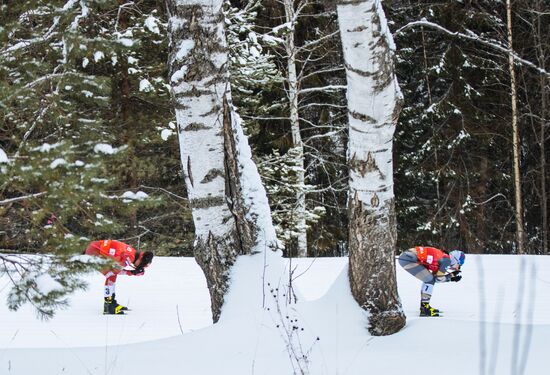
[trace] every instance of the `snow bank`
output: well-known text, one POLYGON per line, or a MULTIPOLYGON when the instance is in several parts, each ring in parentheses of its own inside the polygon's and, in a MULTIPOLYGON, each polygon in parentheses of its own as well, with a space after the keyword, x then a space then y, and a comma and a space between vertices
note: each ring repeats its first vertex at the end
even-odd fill
MULTIPOLYGON (((191 258, 156 258, 143 277, 119 277, 117 299, 133 309, 127 316, 101 316, 103 276, 99 272, 89 276, 90 291, 75 293, 71 307, 47 322, 38 321, 29 305, 15 314, 0 304, 0 370, 13 375, 55 374, 130 375, 177 372, 196 375, 231 375, 254 374, 285 375, 303 372, 310 375, 426 374, 426 366, 418 364, 419 358, 430 357, 429 368, 439 369, 447 375, 482 374, 542 374, 547 371, 548 339, 550 332, 550 278, 545 272, 550 266, 550 256, 490 256, 468 255, 460 283, 437 284, 431 304, 444 310, 444 318, 418 318, 418 309, 421 283, 397 266, 398 287, 407 319, 407 326, 397 334, 387 337, 373 337, 368 334, 364 312, 352 300, 347 279, 347 258, 301 259, 285 260, 285 268, 295 269, 294 285, 304 296, 300 306, 291 305, 287 315, 280 314, 277 308, 251 314, 237 310, 231 311, 217 325, 211 325, 209 300, 205 280, 197 264, 191 258), (442 343, 433 338, 439 334, 444 338, 442 343), (139 361, 134 358, 155 358, 150 361, 139 361)), ((259 280, 258 267, 264 267, 259 255, 238 261, 239 272, 249 272, 241 280, 259 280)), ((244 284, 235 284, 235 300, 245 300, 244 284)), ((267 289, 265 297, 284 303, 284 298, 274 298, 267 289)), ((2 288, 0 297, 5 298, 8 288, 2 288)), ((0 286, 8 282, 3 275, 0 286)))

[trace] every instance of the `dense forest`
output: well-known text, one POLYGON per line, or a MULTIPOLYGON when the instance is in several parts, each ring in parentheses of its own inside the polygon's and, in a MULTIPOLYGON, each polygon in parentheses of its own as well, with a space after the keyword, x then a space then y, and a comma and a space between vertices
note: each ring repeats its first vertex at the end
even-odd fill
MULTIPOLYGON (((164 1, 0 0, 0 250, 12 252, 80 252, 91 239, 115 238, 160 255, 193 255, 194 228, 182 175, 174 105, 170 96, 168 17, 164 1)), ((516 0, 507 13, 506 1, 387 1, 383 2, 396 45, 396 71, 404 99, 394 140, 394 175, 399 249, 424 244, 474 253, 548 253, 548 144, 550 40, 550 4, 544 0, 516 0)), ((225 2, 225 22, 230 51, 230 72, 233 100, 239 112, 268 195, 278 235, 288 255, 331 256, 348 255, 348 194, 346 77, 336 10, 330 0, 234 0, 225 2)))

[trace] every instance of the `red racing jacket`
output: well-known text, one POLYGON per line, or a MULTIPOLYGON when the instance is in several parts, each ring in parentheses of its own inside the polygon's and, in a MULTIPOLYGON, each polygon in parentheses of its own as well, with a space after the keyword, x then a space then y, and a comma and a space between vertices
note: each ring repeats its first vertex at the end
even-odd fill
MULTIPOLYGON (((122 242, 114 240, 103 240, 99 241, 94 241, 90 243, 85 253, 89 255, 103 256, 115 260, 122 268, 129 267, 134 267, 134 263, 136 260, 136 250, 132 247, 122 242)), ((112 270, 116 273, 122 273, 127 274, 124 270, 112 270)))
POLYGON ((442 250, 431 247, 427 247, 417 246, 413 249, 416 254, 419 262, 434 274, 440 271, 444 273, 446 272, 446 268, 450 265, 450 256, 442 250))

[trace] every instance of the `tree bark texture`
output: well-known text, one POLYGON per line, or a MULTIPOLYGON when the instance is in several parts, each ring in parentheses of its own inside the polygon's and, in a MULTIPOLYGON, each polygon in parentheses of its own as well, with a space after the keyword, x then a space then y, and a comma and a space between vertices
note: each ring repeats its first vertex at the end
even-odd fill
POLYGON ((515 212, 516 232, 517 250, 519 254, 525 254, 525 241, 523 217, 523 209, 522 182, 520 167, 521 163, 520 146, 521 141, 518 120, 517 97, 517 85, 514 64, 513 44, 512 23, 512 9, 511 0, 506 0, 507 20, 508 56, 510 77, 511 99, 512 114, 513 152, 514 190, 515 190, 515 212))
MULTIPOLYGON (((548 125, 548 108, 547 97, 549 91, 547 77, 540 73, 539 78, 541 101, 540 132, 540 166, 541 174, 540 178, 542 222, 542 250, 543 254, 550 255, 548 241, 548 235, 550 230, 548 216, 548 202, 546 182, 547 175, 546 170, 547 163, 545 141, 546 143, 546 131, 545 129, 548 125)), ((542 12, 537 12, 536 33, 535 39, 538 41, 537 58, 540 68, 546 69, 546 51, 544 47, 547 35, 542 32, 542 12)), ((544 9, 543 3, 537 2, 537 9, 544 9)))
POLYGON ((547 166, 545 146, 546 137, 545 128, 547 125, 547 101, 546 97, 547 93, 546 89, 547 85, 545 76, 540 75, 541 99, 541 110, 542 116, 541 116, 540 139, 540 163, 541 175, 540 179, 542 215, 543 249, 543 254, 550 255, 548 244, 548 235, 550 230, 548 216, 548 202, 546 182, 546 164, 547 166))
POLYGON ((388 335, 399 331, 405 324, 406 320, 397 291, 395 267, 396 226, 393 187, 392 142, 402 100, 402 96, 394 74, 393 59, 393 41, 379 0, 343 0, 337 7, 346 68, 349 129, 348 161, 349 167, 349 196, 348 200, 349 222, 349 243, 350 259, 349 274, 352 293, 358 304, 369 313, 369 331, 374 335, 388 335))
POLYGON ((199 0, 190 1, 166 0, 169 16, 170 54, 169 59, 172 94, 175 106, 183 171, 194 222, 196 239, 194 246, 195 258, 205 274, 211 298, 211 305, 214 322, 218 321, 229 284, 229 272, 237 256, 247 252, 240 237, 233 210, 237 205, 234 195, 238 189, 229 174, 235 173, 234 163, 227 156, 227 151, 232 152, 231 144, 227 144, 227 124, 231 124, 228 111, 223 108, 229 92, 227 61, 227 50, 221 6, 223 1, 199 0))
POLYGON ((285 44, 287 55, 287 62, 288 96, 290 112, 290 118, 293 147, 297 149, 298 163, 299 170, 296 171, 298 188, 296 194, 296 203, 294 211, 297 218, 296 222, 298 227, 294 229, 298 234, 296 239, 297 249, 296 255, 299 257, 307 257, 307 237, 305 191, 304 192, 305 180, 304 155, 304 148, 300 130, 299 114, 298 109, 299 102, 298 93, 299 87, 296 66, 296 47, 294 38, 295 28, 295 21, 296 14, 293 0, 285 0, 284 5, 285 8, 286 22, 292 25, 286 37, 285 44))

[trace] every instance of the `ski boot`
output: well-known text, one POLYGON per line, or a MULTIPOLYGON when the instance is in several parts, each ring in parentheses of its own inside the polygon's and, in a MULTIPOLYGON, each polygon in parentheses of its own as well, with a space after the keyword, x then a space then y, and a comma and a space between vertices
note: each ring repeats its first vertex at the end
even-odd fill
POLYGON ((421 302, 420 309, 420 316, 423 317, 436 317, 440 316, 440 310, 434 308, 430 306, 428 302, 421 302))
POLYGON ((128 307, 120 305, 118 303, 116 300, 116 295, 117 294, 113 293, 112 297, 114 305, 117 307, 121 306, 120 307, 120 309, 123 311, 127 311, 129 310, 128 307))
POLYGON ((114 299, 113 297, 105 297, 104 300, 104 309, 103 314, 106 315, 123 315, 124 311, 122 310, 123 306, 119 305, 117 305, 115 300, 114 299))

